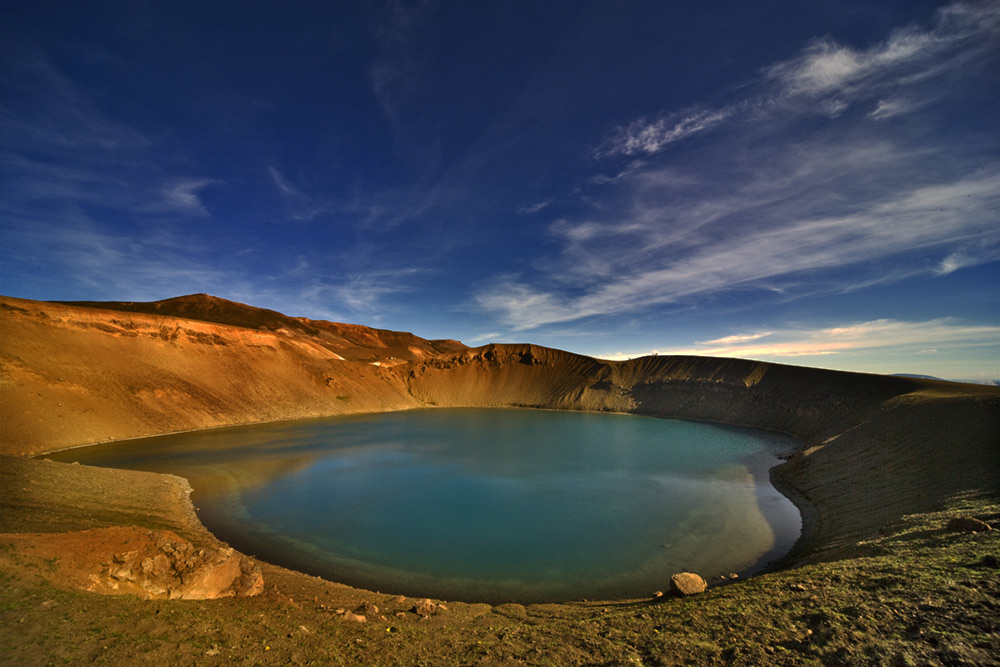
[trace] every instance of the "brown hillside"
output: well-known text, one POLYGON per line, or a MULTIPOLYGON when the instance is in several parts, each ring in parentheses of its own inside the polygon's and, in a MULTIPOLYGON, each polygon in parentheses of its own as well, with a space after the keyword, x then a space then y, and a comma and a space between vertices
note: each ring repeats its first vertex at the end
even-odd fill
POLYGON ((313 320, 285 315, 276 311, 251 306, 201 293, 152 302, 58 302, 66 305, 134 313, 140 313, 194 320, 283 334, 292 337, 306 337, 348 359, 376 360, 381 358, 408 359, 421 358, 443 352, 458 351, 466 347, 455 340, 426 340, 407 332, 399 332, 352 324, 313 320))

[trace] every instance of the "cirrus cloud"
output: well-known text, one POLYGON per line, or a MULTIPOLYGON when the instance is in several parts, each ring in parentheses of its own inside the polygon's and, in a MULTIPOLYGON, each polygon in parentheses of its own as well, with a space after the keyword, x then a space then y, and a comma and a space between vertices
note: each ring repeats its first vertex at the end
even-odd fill
MULTIPOLYGON (((926 321, 907 321, 884 319, 821 327, 786 327, 758 333, 737 334, 688 346, 668 347, 649 352, 604 354, 599 357, 610 359, 626 359, 653 353, 657 354, 736 357, 778 362, 810 357, 858 355, 863 353, 879 355, 890 352, 894 355, 938 355, 972 347, 1000 347, 1000 326, 967 324, 952 318, 940 318, 926 321)), ((993 368, 990 372, 999 372, 1000 368, 993 368)))

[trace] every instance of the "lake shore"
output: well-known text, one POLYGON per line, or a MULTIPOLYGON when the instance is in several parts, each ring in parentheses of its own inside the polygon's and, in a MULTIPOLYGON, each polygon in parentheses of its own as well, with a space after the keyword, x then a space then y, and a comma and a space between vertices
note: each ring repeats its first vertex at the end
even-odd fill
POLYGON ((243 552, 278 565, 360 587, 456 600, 497 603, 640 597, 662 586, 673 573, 686 569, 704 574, 714 584, 735 571, 745 578, 788 551, 801 532, 798 511, 768 481, 768 468, 796 445, 792 439, 761 431, 631 415, 514 408, 436 408, 230 428, 68 450, 47 456, 55 461, 172 474, 188 479, 201 521, 212 533, 243 552))

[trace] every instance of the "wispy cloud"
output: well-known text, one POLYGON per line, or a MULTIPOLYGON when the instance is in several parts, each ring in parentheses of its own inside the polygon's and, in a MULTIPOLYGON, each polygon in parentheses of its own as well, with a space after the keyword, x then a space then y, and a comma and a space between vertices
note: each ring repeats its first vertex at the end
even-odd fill
POLYGON ((530 215, 538 212, 546 208, 551 205, 552 201, 542 201, 532 204, 523 206, 518 208, 517 212, 524 215, 530 215))
POLYGON ((997 5, 957 4, 942 9, 930 28, 905 27, 869 49, 853 49, 824 38, 809 45, 797 56, 764 69, 760 78, 738 89, 745 96, 724 107, 677 112, 623 126, 597 153, 601 159, 642 153, 643 163, 599 184, 608 194, 590 216, 562 217, 551 224, 550 233, 561 245, 560 254, 536 261, 532 270, 501 277, 475 294, 475 303, 518 331, 586 318, 622 314, 737 290, 769 291, 786 299, 817 292, 842 292, 923 276, 938 276, 1000 258, 1000 232, 995 223, 1000 204, 1000 161, 983 153, 982 135, 933 136, 891 123, 892 117, 931 108, 944 89, 935 83, 944 73, 954 78, 996 60, 997 5), (667 151, 672 144, 696 135, 703 136, 695 150, 667 151), (816 119, 819 102, 827 103, 824 119, 816 119), (869 113, 845 113, 856 104, 869 113))
POLYGON ((862 50, 841 44, 828 37, 816 39, 795 57, 767 66, 761 73, 761 80, 748 84, 750 93, 725 105, 668 112, 655 118, 640 118, 616 129, 612 135, 594 154, 599 158, 656 154, 681 140, 732 124, 757 122, 775 114, 825 115, 836 118, 854 104, 863 103, 870 106, 869 118, 884 119, 910 112, 928 103, 929 99, 898 94, 901 88, 912 88, 925 79, 942 74, 993 50, 993 42, 1000 34, 1000 9, 992 2, 969 3, 959 2, 940 9, 933 26, 928 29, 911 26, 897 30, 885 41, 862 50))
MULTIPOLYGON (((378 322, 397 308, 399 301, 416 290, 418 282, 434 271, 414 264, 403 264, 392 261, 380 261, 378 257, 367 256, 359 266, 340 265, 333 272, 326 264, 301 256, 276 280, 287 287, 280 293, 306 310, 336 319, 371 322, 378 322)), ((269 292, 259 292, 260 297, 270 301, 275 295, 269 292)))
MULTIPOLYGON (((658 354, 718 356, 780 361, 786 359, 890 350, 895 354, 939 354, 953 349, 986 346, 1000 346, 1000 326, 967 325, 948 317, 919 322, 882 319, 823 328, 792 327, 748 335, 740 334, 703 342, 687 347, 675 347, 658 350, 658 354)), ((602 357, 615 359, 630 358, 644 354, 624 354, 616 353, 602 357)))
POLYGON ((224 261, 211 261, 203 250, 168 230, 161 230, 157 233, 122 235, 106 229, 78 210, 65 211, 57 220, 12 215, 9 226, 4 230, 4 272, 21 273, 32 276, 33 288, 40 288, 57 298, 93 298, 153 300, 185 293, 205 291, 224 295, 243 280, 242 274, 224 261), (59 269, 51 275, 37 273, 37 266, 54 265, 59 269))
POLYGON ((673 114, 653 120, 641 119, 634 121, 628 125, 617 129, 613 138, 594 153, 598 157, 620 154, 628 156, 657 153, 673 143, 713 128, 732 116, 735 109, 724 108, 716 110, 697 110, 684 113, 673 114))
POLYGON ((832 94, 851 99, 868 97, 870 93, 902 85, 912 85, 920 80, 940 73, 991 47, 990 42, 1000 34, 1000 12, 994 2, 956 2, 939 10, 934 23, 928 30, 910 26, 896 30, 885 41, 864 49, 856 49, 826 37, 816 40, 796 57, 772 65, 764 70, 765 80, 776 83, 779 94, 788 97, 820 98, 832 94))
POLYGON ((369 72, 372 91, 378 101, 390 125, 397 133, 404 130, 404 109, 406 102, 420 92, 421 73, 426 64, 425 59, 416 45, 415 33, 422 27, 429 7, 423 2, 405 3, 400 0, 391 0, 382 5, 380 19, 374 32, 374 39, 378 49, 378 54, 369 72))
POLYGON ((503 334, 496 332, 490 332, 476 335, 468 338, 464 341, 467 343, 483 343, 496 341, 501 338, 502 338, 503 334))
POLYGON ((269 175, 285 204, 287 215, 292 219, 298 221, 310 221, 325 213, 330 211, 332 206, 306 194, 302 190, 291 183, 288 178, 272 165, 268 165, 267 170, 269 175))
MULTIPOLYGON (((966 239, 976 244, 982 254, 966 261, 966 265, 1000 257, 1000 233, 989 227, 1000 205, 1000 172, 973 176, 951 184, 930 186, 902 193, 882 201, 870 202, 867 209, 845 215, 800 219, 776 226, 737 231, 722 239, 693 244, 691 248, 674 256, 637 257, 639 266, 628 272, 622 267, 629 249, 622 249, 623 258, 613 260, 618 270, 582 296, 572 296, 556 290, 543 291, 509 277, 495 289, 478 294, 479 303, 486 309, 501 313, 502 319, 517 331, 599 315, 619 314, 696 295, 741 287, 763 288, 760 283, 805 272, 842 267, 916 251, 946 247, 966 239)), ((857 280, 856 274, 837 283, 842 290, 857 280)), ((892 273, 878 272, 887 279, 895 279, 892 273)))
POLYGON ((935 271, 936 275, 947 275, 955 271, 968 266, 973 266, 981 262, 973 257, 969 257, 957 252, 949 255, 943 259, 935 271))
POLYGON ((408 286, 408 279, 419 270, 416 269, 407 269, 399 271, 369 272, 352 274, 345 277, 344 281, 331 289, 337 300, 355 313, 365 313, 377 317, 384 298, 390 295, 397 295, 412 290, 408 286))
POLYGON ((163 203, 168 210, 185 211, 193 214, 204 215, 209 214, 199 196, 199 191, 217 182, 213 179, 200 178, 194 179, 187 178, 165 185, 161 189, 163 203))
POLYGON ((298 197, 299 193, 279 171, 273 166, 268 166, 267 170, 279 192, 286 197, 293 198, 298 197))
POLYGON ((0 121, 5 129, 3 136, 5 145, 12 148, 30 148, 35 155, 61 156, 67 151, 91 151, 97 160, 110 153, 130 152, 150 147, 153 143, 144 133, 115 120, 103 111, 87 93, 54 68, 44 55, 33 53, 19 60, 8 71, 9 85, 20 97, 6 100, 0 108, 0 121))
POLYGON ((9 71, 9 90, 16 95, 0 103, 0 170, 6 175, 0 193, 8 208, 47 208, 51 212, 83 204, 94 205, 119 212, 165 216, 202 217, 209 214, 200 195, 204 189, 216 184, 216 180, 192 174, 180 164, 172 170, 162 154, 167 152, 158 139, 117 119, 102 109, 93 96, 54 68, 44 56, 35 53, 17 62, 9 71))
POLYGON ((911 112, 917 108, 921 103, 908 98, 898 97, 896 98, 879 99, 876 106, 868 115, 871 119, 884 120, 905 114, 911 112))
POLYGON ((71 298, 103 298, 154 299, 185 292, 206 291, 224 292, 242 278, 225 260, 208 257, 225 242, 209 249, 189 238, 190 226, 212 216, 205 193, 222 182, 193 172, 186 158, 165 146, 165 138, 122 121, 101 106, 100 96, 78 85, 54 67, 44 55, 34 51, 8 64, 6 90, 15 93, 0 102, 0 228, 6 289, 71 298))
POLYGON ((697 345, 708 346, 721 346, 737 344, 742 344, 757 340, 772 335, 772 332, 767 332, 748 334, 735 334, 712 340, 700 342, 697 345))
POLYGON ((201 291, 286 313, 340 321, 377 323, 397 309, 399 299, 412 292, 416 280, 428 271, 416 267, 398 266, 379 268, 369 261, 369 268, 330 270, 326 263, 298 256, 286 264, 277 260, 275 270, 263 275, 239 255, 256 252, 234 238, 230 246, 204 247, 168 227, 141 233, 122 234, 106 228, 80 210, 70 210, 55 220, 13 214, 3 234, 5 288, 16 289, 5 275, 22 273, 33 276, 31 286, 16 285, 17 293, 40 289, 51 298, 102 299, 147 301, 201 291), (39 274, 31 268, 50 264, 60 268, 50 276, 39 274))

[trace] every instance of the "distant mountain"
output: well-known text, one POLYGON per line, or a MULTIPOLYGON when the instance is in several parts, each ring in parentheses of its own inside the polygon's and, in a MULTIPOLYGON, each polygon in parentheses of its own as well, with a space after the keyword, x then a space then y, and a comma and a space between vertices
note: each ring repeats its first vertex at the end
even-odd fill
POLYGON ((912 378, 919 379, 936 380, 943 381, 942 379, 934 376, 920 374, 916 374, 896 373, 891 376, 897 377, 912 378))

